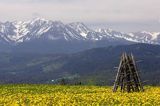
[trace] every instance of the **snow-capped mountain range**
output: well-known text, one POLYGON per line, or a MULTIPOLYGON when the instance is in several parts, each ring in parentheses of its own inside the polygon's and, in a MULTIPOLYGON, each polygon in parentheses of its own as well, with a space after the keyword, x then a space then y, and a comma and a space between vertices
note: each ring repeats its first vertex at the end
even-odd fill
POLYGON ((19 44, 25 42, 27 42, 38 39, 42 39, 55 41, 59 40, 72 41, 94 41, 117 40, 124 40, 139 43, 159 44, 160 44, 160 32, 148 32, 144 31, 131 33, 127 33, 115 31, 111 29, 98 29, 94 30, 89 28, 85 25, 82 23, 78 22, 66 24, 61 23, 63 22, 57 21, 53 21, 40 18, 38 18, 28 21, 19 21, 0 23, 0 42, 11 44, 19 44))

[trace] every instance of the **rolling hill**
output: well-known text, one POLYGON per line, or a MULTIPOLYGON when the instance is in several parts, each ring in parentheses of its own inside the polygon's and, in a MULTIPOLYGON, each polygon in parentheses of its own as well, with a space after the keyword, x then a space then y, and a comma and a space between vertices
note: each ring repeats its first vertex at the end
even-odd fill
POLYGON ((91 49, 80 52, 69 54, 48 54, 14 53, 1 53, 0 56, 0 83, 57 83, 57 81, 63 78, 70 81, 80 81, 84 84, 110 85, 113 84, 116 72, 116 68, 119 64, 120 57, 123 52, 133 53, 137 61, 139 68, 143 81, 147 81, 144 83, 151 84, 156 84, 156 85, 160 84, 160 69, 159 71, 160 63, 160 46, 158 45, 140 44, 132 44, 134 45, 129 45, 113 46, 98 48, 91 49))

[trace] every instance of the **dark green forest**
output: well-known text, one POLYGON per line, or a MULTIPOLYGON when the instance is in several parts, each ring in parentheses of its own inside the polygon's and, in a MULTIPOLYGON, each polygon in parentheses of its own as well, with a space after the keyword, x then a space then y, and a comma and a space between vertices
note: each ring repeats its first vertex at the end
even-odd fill
POLYGON ((112 85, 114 81, 117 70, 118 64, 119 66, 120 57, 123 52, 132 53, 135 57, 140 74, 141 78, 142 78, 143 84, 156 85, 160 85, 160 46, 156 45, 142 44, 132 44, 134 45, 111 46, 107 47, 97 48, 87 50, 75 53, 67 54, 59 54, 49 53, 51 54, 24 53, 20 52, 16 53, 0 53, 0 84, 9 83, 47 83, 56 84, 62 81, 62 80, 69 84, 76 84, 101 85, 112 85))

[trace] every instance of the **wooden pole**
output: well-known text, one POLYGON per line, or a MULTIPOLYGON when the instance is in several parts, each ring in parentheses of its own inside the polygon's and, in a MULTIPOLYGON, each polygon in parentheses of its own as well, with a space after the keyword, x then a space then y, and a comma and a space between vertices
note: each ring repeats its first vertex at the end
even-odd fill
POLYGON ((123 54, 121 57, 120 63, 118 68, 118 72, 116 76, 115 83, 114 82, 113 92, 115 92, 117 90, 119 83, 120 78, 119 80, 121 67, 123 60, 122 62, 123 58, 123 54))

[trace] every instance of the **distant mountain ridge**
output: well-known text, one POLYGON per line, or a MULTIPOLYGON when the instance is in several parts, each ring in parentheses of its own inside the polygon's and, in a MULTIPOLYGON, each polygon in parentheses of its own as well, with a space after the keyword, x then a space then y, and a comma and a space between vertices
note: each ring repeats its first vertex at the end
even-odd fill
POLYGON ((14 44, 26 42, 31 40, 40 39, 46 39, 55 41, 56 40, 74 41, 78 40, 79 41, 92 41, 111 40, 120 40, 122 39, 128 41, 142 43, 156 44, 160 44, 160 32, 146 32, 146 31, 131 33, 127 33, 115 31, 111 29, 104 29, 98 28, 100 29, 93 30, 87 27, 87 26, 82 23, 78 22, 66 24, 61 23, 63 22, 58 21, 54 21, 48 20, 41 18, 37 18, 29 21, 18 21, 10 22, 0 23, 0 41, 12 44, 14 44))
POLYGON ((32 20, 26 21, 19 21, 0 23, 0 52, 25 52, 52 53, 71 53, 93 48, 102 47, 107 47, 113 45, 122 45, 138 43, 156 44, 160 44, 160 33, 158 32, 146 32, 146 31, 131 33, 126 33, 117 31, 110 29, 105 28, 103 29, 101 28, 94 30, 88 27, 84 24, 80 22, 76 22, 67 24, 63 24, 62 22, 58 21, 54 21, 48 20, 41 18, 37 18, 32 20))
POLYGON ((78 78, 78 81, 82 81, 83 84, 87 84, 87 83, 91 84, 106 85, 113 85, 114 80, 116 75, 118 64, 119 66, 120 57, 123 52, 131 53, 135 56, 135 60, 136 60, 142 81, 147 81, 146 84, 151 84, 160 85, 160 47, 159 45, 143 44, 135 44, 131 45, 128 45, 114 46, 98 48, 82 51, 77 53, 69 54, 45 54, 17 53, 0 53, 0 83, 55 83, 51 81, 55 81, 62 78, 71 79, 74 81, 78 78))

